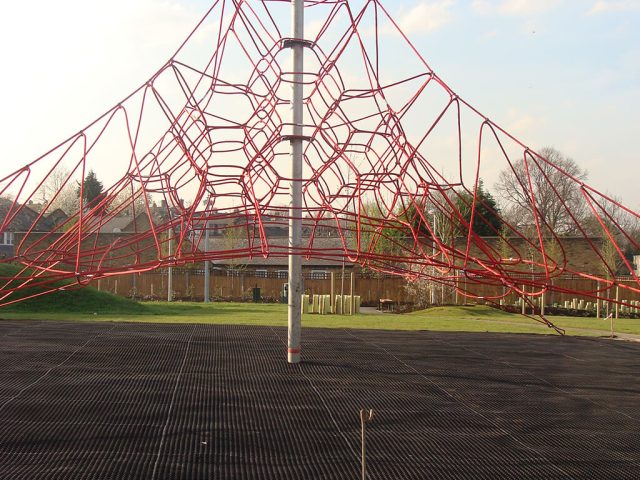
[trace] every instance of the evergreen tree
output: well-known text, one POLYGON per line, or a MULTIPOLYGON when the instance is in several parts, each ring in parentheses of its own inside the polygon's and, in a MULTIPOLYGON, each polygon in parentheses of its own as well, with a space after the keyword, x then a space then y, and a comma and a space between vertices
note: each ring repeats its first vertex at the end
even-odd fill
POLYGON ((90 170, 85 178, 83 182, 82 189, 78 185, 77 194, 80 198, 81 190, 85 206, 85 207, 92 208, 99 204, 103 199, 105 195, 103 189, 103 185, 98 179, 94 171, 90 170))
MULTIPOLYGON (((485 190, 482 180, 479 181, 475 203, 475 212, 473 222, 470 227, 477 235, 484 236, 497 236, 503 225, 503 221, 499 214, 500 210, 492 194, 485 190)), ((466 223, 471 224, 472 208, 474 201, 473 193, 462 191, 456 201, 457 207, 466 223)), ((466 230, 465 224, 461 224, 461 230, 466 230)))

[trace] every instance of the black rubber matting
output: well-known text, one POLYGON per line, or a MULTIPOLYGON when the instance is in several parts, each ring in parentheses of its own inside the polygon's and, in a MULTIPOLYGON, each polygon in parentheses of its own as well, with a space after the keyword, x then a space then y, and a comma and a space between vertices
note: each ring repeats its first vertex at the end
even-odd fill
POLYGON ((303 364, 296 366, 286 364, 286 329, 257 327, 0 321, 0 479, 360 479, 359 407, 374 408, 375 416, 369 427, 368 456, 370 479, 640 479, 640 345, 606 340, 516 335, 326 330, 304 329, 303 364))

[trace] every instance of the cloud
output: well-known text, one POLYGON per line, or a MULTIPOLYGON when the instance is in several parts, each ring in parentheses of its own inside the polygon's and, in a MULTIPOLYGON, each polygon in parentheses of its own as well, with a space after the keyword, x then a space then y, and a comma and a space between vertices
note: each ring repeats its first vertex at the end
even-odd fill
POLYGON ((472 7, 476 12, 484 14, 492 13, 496 13, 504 15, 513 15, 515 16, 542 13, 551 10, 560 4, 562 0, 503 0, 499 1, 483 0, 473 0, 472 7))
POLYGON ((450 10, 454 3, 454 0, 438 0, 436 1, 421 1, 410 9, 401 13, 397 22, 402 31, 407 35, 425 33, 430 33, 439 29, 451 21, 452 17, 450 10))
POLYGON ((496 30, 492 30, 484 33, 481 38, 484 39, 490 39, 495 38, 499 36, 499 32, 496 30))
POLYGON ((587 14, 592 15, 603 13, 612 12, 633 11, 635 10, 640 11, 640 0, 597 0, 587 14))
POLYGON ((520 138, 538 138, 539 128, 545 125, 543 119, 530 113, 521 111, 520 109, 512 108, 507 113, 506 130, 514 134, 520 138))
POLYGON ((494 7, 491 1, 487 0, 473 0, 472 5, 472 9, 477 12, 480 13, 484 14, 491 13, 494 7))
POLYGON ((499 9, 502 13, 512 15, 521 15, 544 12, 554 8, 561 2, 558 0, 504 0, 500 6, 499 9))

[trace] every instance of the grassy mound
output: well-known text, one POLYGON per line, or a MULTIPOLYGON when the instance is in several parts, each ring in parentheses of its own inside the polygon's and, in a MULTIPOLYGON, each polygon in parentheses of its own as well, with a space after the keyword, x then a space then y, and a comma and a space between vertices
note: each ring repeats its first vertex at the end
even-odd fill
MULTIPOLYGON (((68 286, 68 289, 58 291, 29 299, 5 306, 0 307, 0 315, 3 311, 12 312, 54 313, 119 314, 142 314, 149 313, 144 305, 129 299, 113 295, 109 293, 99 291, 91 287, 78 288, 70 282, 56 282, 51 286, 68 286)), ((19 266, 8 264, 0 264, 0 276, 3 285, 10 278, 18 274, 22 270, 19 266)), ((47 290, 51 287, 30 287, 16 293, 11 299, 27 297, 47 290)))

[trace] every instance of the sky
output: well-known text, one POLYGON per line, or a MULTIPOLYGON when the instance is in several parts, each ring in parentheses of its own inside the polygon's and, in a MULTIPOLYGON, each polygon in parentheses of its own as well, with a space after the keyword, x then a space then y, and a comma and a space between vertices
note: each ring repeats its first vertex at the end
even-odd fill
MULTIPOLYGON (((454 91, 498 124, 536 150, 551 145, 578 162, 589 174, 589 184, 621 199, 632 208, 640 211, 640 148, 640 10, 640 0, 390 0, 384 3, 430 66, 454 91)), ((0 112, 0 178, 32 160, 82 128, 147 80, 172 54, 210 6, 208 0, 112 0, 104 2, 81 0, 32 0, 28 2, 1 2, 0 7, 0 112)), ((490 177, 484 181, 491 190, 493 181, 490 177)))

